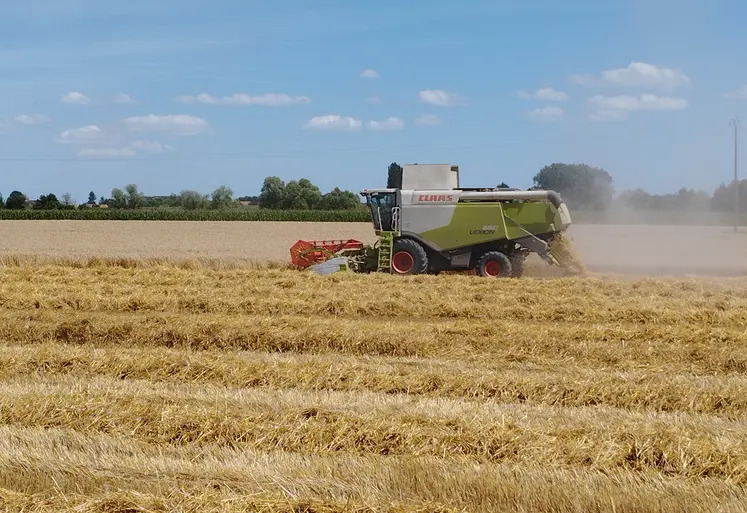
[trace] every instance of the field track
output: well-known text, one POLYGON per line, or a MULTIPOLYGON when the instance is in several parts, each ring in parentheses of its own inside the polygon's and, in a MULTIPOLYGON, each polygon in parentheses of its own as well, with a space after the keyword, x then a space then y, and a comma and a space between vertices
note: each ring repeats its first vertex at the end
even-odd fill
MULTIPOLYGON (((369 227, 294 227, 289 223, 241 228, 239 223, 189 223, 189 238, 176 223, 118 224, 107 237, 97 222, 36 224, 28 238, 16 239, 18 221, 0 225, 3 257, 0 271, 0 505, 1 511, 140 512, 458 512, 747 512, 747 277, 612 278, 606 277, 487 280, 469 276, 312 275, 261 264, 264 259, 285 261, 289 244, 299 238, 353 236, 364 239, 369 227), (184 264, 129 259, 214 258, 225 260, 184 264), (34 255, 58 258, 58 263, 34 262, 34 255), (66 233, 40 232, 62 226, 66 233)), ((586 240, 581 230, 575 237, 583 257, 586 240)), ((737 238, 726 232, 721 237, 735 245, 737 238)))

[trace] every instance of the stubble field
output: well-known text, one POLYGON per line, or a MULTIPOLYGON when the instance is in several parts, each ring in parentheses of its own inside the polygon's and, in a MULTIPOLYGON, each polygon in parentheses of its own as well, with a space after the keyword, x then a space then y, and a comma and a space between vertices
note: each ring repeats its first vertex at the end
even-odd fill
MULTIPOLYGON (((108 237, 92 222, 82 222, 86 236, 76 234, 73 224, 39 224, 24 242, 9 243, 13 222, 0 225, 4 264, 0 272, 0 508, 12 511, 214 511, 319 512, 360 511, 593 512, 747 511, 747 278, 696 278, 539 278, 487 280, 469 276, 315 276, 288 270, 240 267, 241 258, 287 259, 287 247, 298 238, 315 238, 309 227, 269 226, 260 235, 245 226, 203 237, 176 223, 149 224, 159 235, 147 235, 143 225, 110 223, 108 237), (193 250, 188 257, 235 259, 226 265, 137 262, 126 259, 179 257, 178 246, 193 250), (33 263, 30 254, 71 258, 86 255, 124 258, 118 261, 33 263), (270 249, 266 255, 248 254, 254 243, 270 249), (40 234, 52 226, 70 230, 63 235, 40 234)), ((365 237, 367 227, 316 227, 339 236, 365 237)), ((574 234, 583 257, 589 240, 574 234)), ((190 223, 201 234, 211 223, 190 223)), ((739 274, 736 260, 728 273, 739 274)))

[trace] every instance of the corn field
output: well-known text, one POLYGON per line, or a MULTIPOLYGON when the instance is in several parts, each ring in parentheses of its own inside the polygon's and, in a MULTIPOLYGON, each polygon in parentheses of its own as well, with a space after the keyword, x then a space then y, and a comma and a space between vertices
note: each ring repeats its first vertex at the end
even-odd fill
POLYGON ((0 220, 112 220, 155 221, 276 221, 299 222, 370 222, 370 213, 364 210, 344 211, 288 210, 242 209, 208 210, 178 210, 167 209, 145 210, 107 209, 89 208, 91 209, 61 210, 36 210, 26 209, 22 210, 0 209, 0 220))

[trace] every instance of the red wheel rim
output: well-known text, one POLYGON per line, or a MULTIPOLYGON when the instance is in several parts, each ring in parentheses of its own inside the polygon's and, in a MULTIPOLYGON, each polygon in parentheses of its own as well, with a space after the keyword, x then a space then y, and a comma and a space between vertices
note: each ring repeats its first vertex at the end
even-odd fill
POLYGON ((414 260, 412 256, 409 252, 405 251, 400 251, 395 253, 392 259, 392 266, 396 273, 406 273, 411 270, 414 264, 414 260))
POLYGON ((500 275, 501 271, 501 266, 499 262, 494 260, 490 260, 485 265, 485 274, 492 277, 500 275))

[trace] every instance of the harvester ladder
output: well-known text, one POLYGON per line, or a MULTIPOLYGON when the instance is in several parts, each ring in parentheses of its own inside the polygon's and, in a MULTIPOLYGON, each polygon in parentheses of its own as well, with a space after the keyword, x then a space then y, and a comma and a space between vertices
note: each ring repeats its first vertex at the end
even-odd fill
POLYGON ((389 231, 384 231, 379 234, 378 263, 378 272, 384 272, 391 273, 391 267, 393 243, 395 232, 389 231))

